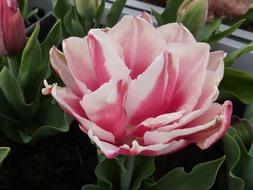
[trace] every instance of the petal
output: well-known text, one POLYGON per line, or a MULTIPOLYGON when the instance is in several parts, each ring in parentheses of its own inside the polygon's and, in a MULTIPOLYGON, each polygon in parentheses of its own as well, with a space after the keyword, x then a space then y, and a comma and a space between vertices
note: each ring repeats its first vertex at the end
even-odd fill
POLYGON ((171 141, 176 140, 183 139, 189 142, 196 143, 200 148, 205 149, 207 148, 220 139, 225 133, 230 126, 230 122, 232 111, 232 103, 228 101, 222 106, 218 104, 214 104, 204 113, 197 118, 183 126, 174 130, 167 132, 161 132, 157 131, 147 132, 144 135, 144 143, 148 145, 152 144, 167 143, 171 141))
POLYGON ((169 44, 167 49, 178 56, 180 61, 179 66, 179 71, 176 85, 175 90, 173 94, 173 99, 171 103, 169 112, 174 112, 180 110, 185 110, 188 112, 192 111, 196 104, 200 95, 205 81, 207 64, 208 64, 210 45, 203 43, 199 43, 183 44, 173 43, 169 44))
POLYGON ((175 83, 175 70, 174 65, 176 65, 177 60, 171 54, 166 52, 157 57, 154 61, 143 74, 138 76, 138 78, 130 82, 129 88, 126 99, 126 113, 131 125, 136 125, 150 117, 155 117, 165 113, 168 108, 168 94, 172 91, 173 93, 173 80, 175 83))
POLYGON ((203 123, 210 119, 211 118, 216 114, 218 119, 221 121, 216 125, 210 128, 200 132, 192 135, 193 136, 188 137, 188 141, 189 140, 196 143, 201 149, 205 149, 209 147, 223 137, 230 126, 231 117, 232 113, 232 102, 228 101, 225 101, 223 105, 215 104, 212 105, 209 110, 202 115, 198 118, 194 120, 185 127, 188 127, 194 125, 196 124, 194 123, 203 123))
POLYGON ((151 24, 152 26, 153 22, 152 24, 152 18, 151 17, 147 12, 143 11, 136 17, 139 18, 144 19, 145 20, 151 24))
POLYGON ((203 87, 200 97, 198 98, 198 102, 196 106, 195 105, 195 110, 202 109, 200 108, 204 107, 211 105, 218 97, 219 93, 218 87, 219 81, 220 81, 218 77, 214 72, 208 71, 207 72, 207 73, 203 87))
POLYGON ((165 49, 166 43, 165 41, 155 29, 149 22, 142 18, 130 16, 124 16, 121 21, 108 31, 108 34, 115 38, 120 44, 123 49, 124 59, 127 66, 132 70, 131 77, 134 79, 146 69, 161 52, 165 49))
POLYGON ((103 85, 91 94, 85 96, 80 103, 85 111, 89 119, 105 130, 111 132, 114 136, 117 141, 121 141, 123 136, 126 131, 127 124, 126 121, 126 117, 124 109, 123 104, 124 99, 127 88, 127 84, 121 80, 118 81, 114 80, 110 80, 110 82, 103 85))
POLYGON ((219 78, 218 85, 219 83, 223 77, 224 73, 224 62, 223 60, 226 55, 226 53, 222 51, 217 51, 215 52, 211 52, 209 58, 208 70, 212 71, 218 75, 219 77, 219 78))
POLYGON ((168 43, 192 43, 197 41, 195 39, 189 30, 181 24, 177 23, 171 23, 169 24, 168 24, 158 27, 157 30, 163 37, 166 41, 168 43))
POLYGON ((128 78, 130 71, 125 64, 121 57, 122 57, 122 50, 118 43, 106 33, 101 30, 95 29, 89 31, 88 38, 89 46, 92 58, 93 65, 95 69, 96 75, 100 83, 101 84, 102 84, 109 81, 110 79, 114 77, 123 79, 124 78, 128 78))
POLYGON ((92 65, 88 46, 87 38, 86 37, 84 38, 72 37, 63 41, 63 50, 68 64, 67 65, 73 77, 77 79, 86 85, 92 91, 99 87, 99 84, 96 77, 95 72, 92 65))
POLYGON ((92 130, 91 129, 88 133, 88 134, 90 138, 100 149, 107 158, 111 159, 116 157, 116 156, 121 154, 131 156, 141 155, 152 156, 156 156, 175 152, 180 150, 189 144, 187 141, 183 140, 176 141, 176 140, 171 142, 167 144, 157 144, 153 145, 145 146, 139 144, 138 141, 134 140, 130 146, 126 144, 119 146, 117 146, 111 143, 106 142, 100 139, 96 136, 94 135, 92 130))
POLYGON ((75 95, 72 91, 67 88, 61 88, 56 85, 51 90, 52 95, 56 100, 61 107, 70 115, 74 117, 81 125, 81 127, 80 127, 83 131, 87 133, 89 130, 93 130, 94 134, 100 138, 106 141, 114 143, 116 141, 115 140, 112 134, 104 130, 95 124, 86 119, 86 115, 84 111, 79 102, 80 102, 80 98, 75 95))
POLYGON ((75 94, 79 96, 83 96, 83 94, 86 94, 90 92, 86 87, 84 83, 83 85, 80 81, 74 79, 69 70, 67 66, 67 62, 63 53, 59 51, 56 47, 52 47, 50 51, 50 56, 51 64, 55 72, 59 75, 66 86, 72 90, 75 94))
POLYGON ((149 118, 140 123, 137 127, 134 128, 134 135, 142 137, 146 131, 154 130, 158 128, 160 128, 164 126, 175 122, 181 118, 185 112, 185 111, 182 110, 182 111, 172 113, 164 114, 158 116, 154 118, 152 117, 149 118))

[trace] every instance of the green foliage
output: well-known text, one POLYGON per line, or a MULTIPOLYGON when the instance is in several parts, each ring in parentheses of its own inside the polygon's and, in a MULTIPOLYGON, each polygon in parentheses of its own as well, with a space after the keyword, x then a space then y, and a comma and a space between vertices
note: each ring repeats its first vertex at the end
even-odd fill
POLYGON ((10 151, 10 148, 6 147, 0 147, 0 168, 4 160, 8 155, 10 151))
POLYGON ((116 0, 113 4, 106 18, 106 26, 111 27, 115 25, 118 21, 122 13, 124 7, 127 0, 116 0))
POLYGON ((216 18, 210 23, 206 23, 203 27, 203 28, 198 31, 197 30, 196 36, 195 36, 197 40, 202 42, 207 41, 208 41, 208 40, 212 35, 218 31, 221 24, 221 18, 216 18))
POLYGON ((243 118, 247 119, 253 126, 253 104, 249 104, 251 105, 247 105, 244 112, 243 118))
POLYGON ((231 94, 243 102, 243 103, 248 104, 253 103, 253 76, 243 72, 236 69, 230 68, 225 68, 224 77, 219 87, 220 90, 225 92, 231 94))
POLYGON ((217 42, 222 39, 230 35, 238 29, 245 21, 245 19, 243 19, 237 22, 233 25, 227 29, 227 30, 216 33, 215 33, 209 37, 209 39, 205 42, 209 43, 212 43, 217 42))
POLYGON ((173 190, 183 190, 187 189, 202 190, 206 190, 210 189, 213 185, 216 179, 217 174, 220 167, 226 158, 224 157, 221 158, 216 160, 210 161, 196 165, 192 170, 190 173, 186 173, 182 167, 173 170, 168 173, 162 178, 157 182, 146 182, 141 189, 142 190, 162 190, 166 189, 173 190))
POLYGON ((61 22, 58 20, 45 39, 41 44, 38 40, 40 29, 39 25, 35 28, 24 49, 22 54, 21 59, 13 58, 9 58, 10 62, 1 68, 0 75, 0 100, 1 104, 0 113, 0 130, 6 135, 14 141, 21 143, 26 143, 60 132, 67 132, 70 119, 66 118, 65 114, 57 105, 52 103, 52 97, 44 97, 41 93, 43 82, 44 79, 49 77, 50 73, 49 58, 49 51, 52 46, 60 43, 62 39, 61 26, 61 22))
POLYGON ((156 11, 153 9, 152 8, 152 13, 155 17, 157 21, 159 26, 169 23, 174 22, 176 22, 177 18, 177 12, 180 6, 184 0, 176 0, 178 1, 172 0, 168 0, 166 6, 164 10, 161 14, 156 11))
POLYGON ((140 189, 141 183, 154 172, 154 157, 143 157, 139 156, 135 157, 129 157, 123 156, 116 159, 108 159, 102 158, 95 171, 98 181, 97 185, 85 185, 81 190, 136 190, 140 189))
POLYGON ((240 121, 235 124, 234 128, 230 128, 226 135, 223 139, 223 145, 225 154, 227 158, 226 163, 226 171, 223 175, 223 178, 220 180, 219 189, 230 190, 251 190, 253 187, 252 175, 253 163, 253 127, 246 121, 240 121))
MULTIPOLYGON (((99 3, 91 1, 85 4, 81 1, 77 1, 74 6, 70 4, 68 0, 53 0, 53 9, 54 15, 58 18, 56 19, 62 20, 63 24, 63 34, 64 38, 71 36, 75 36, 82 37, 86 36, 89 30, 93 28, 97 28, 101 26, 101 20, 104 13, 105 7, 105 0, 98 1, 99 3)), ((105 18, 104 26, 108 26, 111 27, 116 24, 121 16, 122 12, 127 0, 116 0, 112 5, 112 6, 105 18)))
POLYGON ((38 10, 37 8, 32 10, 27 9, 30 7, 28 7, 29 3, 29 0, 18 0, 19 8, 25 21, 26 21, 30 18, 37 14, 38 14, 38 10))
POLYGON ((249 44, 243 47, 242 48, 235 51, 226 56, 224 60, 226 66, 229 66, 233 65, 233 64, 236 60, 237 59, 242 55, 249 52, 253 51, 253 43, 249 43, 249 44))

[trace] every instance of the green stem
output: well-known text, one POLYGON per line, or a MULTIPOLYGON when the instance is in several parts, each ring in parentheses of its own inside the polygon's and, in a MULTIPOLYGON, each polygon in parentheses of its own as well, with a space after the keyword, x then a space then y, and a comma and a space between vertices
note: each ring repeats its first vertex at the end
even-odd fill
POLYGON ((16 77, 18 73, 18 68, 17 63, 15 57, 7 57, 8 65, 8 67, 11 73, 16 77))
POLYGON ((129 190, 130 188, 133 172, 135 157, 131 156, 127 156, 129 157, 126 157, 126 172, 122 173, 121 180, 121 190, 129 190))

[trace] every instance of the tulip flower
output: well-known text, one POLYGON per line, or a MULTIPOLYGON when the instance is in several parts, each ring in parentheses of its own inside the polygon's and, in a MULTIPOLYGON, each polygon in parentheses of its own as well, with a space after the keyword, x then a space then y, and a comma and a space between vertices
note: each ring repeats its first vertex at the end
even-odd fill
POLYGON ((0 55, 10 55, 19 53, 24 48, 26 40, 25 28, 23 19, 18 7, 16 0, 1 0, 0 3, 0 55))
POLYGON ((225 53, 221 51, 210 52, 210 46, 205 43, 198 43, 193 36, 182 24, 174 23, 164 25, 158 28, 153 27, 150 16, 146 12, 136 17, 130 16, 124 16, 120 22, 108 30, 91 29, 86 37, 82 38, 72 37, 63 41, 63 53, 53 46, 50 53, 51 64, 56 73, 60 76, 66 87, 60 87, 56 84, 49 85, 45 82, 46 87, 42 92, 53 96, 62 108, 79 122, 81 130, 88 135, 93 142, 97 145, 107 158, 112 158, 120 154, 127 155, 145 155, 150 156, 168 154, 178 151, 190 144, 194 143, 202 149, 208 148, 222 137, 229 127, 232 111, 232 104, 229 100, 221 104, 213 102, 217 99, 219 93, 218 86, 223 76, 224 66, 223 60, 225 53))

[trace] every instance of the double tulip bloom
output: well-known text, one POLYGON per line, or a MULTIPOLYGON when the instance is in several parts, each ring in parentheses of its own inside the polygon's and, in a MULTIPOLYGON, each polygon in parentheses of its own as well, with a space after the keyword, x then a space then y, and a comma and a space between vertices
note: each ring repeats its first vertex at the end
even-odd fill
POLYGON ((26 39, 24 22, 21 14, 18 8, 17 1, 15 0, 0 0, 0 55, 15 54, 19 53, 23 48, 25 45, 26 39))
POLYGON ((74 117, 79 123, 81 128, 109 159, 121 154, 128 155, 161 155, 178 151, 190 144, 194 143, 202 149, 206 149, 221 138, 225 133, 230 125, 232 106, 231 102, 227 101, 222 105, 213 102, 217 99, 219 93, 218 86, 223 76, 224 66, 223 59, 225 55, 222 51, 210 52, 210 46, 205 43, 198 43, 191 34, 182 24, 174 23, 165 25, 155 29, 148 14, 144 13, 136 17, 126 16, 114 27, 106 30, 94 29, 90 30, 87 37, 81 38, 73 37, 66 39, 63 43, 63 53, 53 47, 50 53, 52 67, 64 82, 65 87, 60 87, 55 84, 46 86, 43 90, 44 94, 51 94, 65 111, 74 117))

